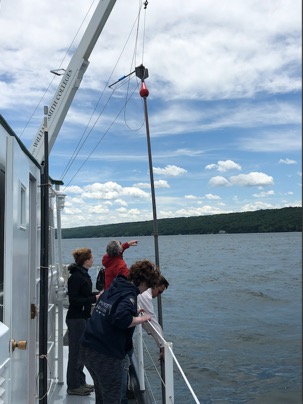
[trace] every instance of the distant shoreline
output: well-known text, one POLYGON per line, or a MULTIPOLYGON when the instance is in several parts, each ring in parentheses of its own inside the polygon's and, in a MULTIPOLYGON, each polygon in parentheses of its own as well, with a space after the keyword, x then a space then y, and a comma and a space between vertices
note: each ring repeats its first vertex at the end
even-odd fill
MULTIPOLYGON (((302 232, 302 207, 287 207, 289 208, 261 210, 250 212, 234 213, 213 215, 163 219, 158 219, 158 235, 184 235, 207 234, 228 234, 251 233, 295 232, 302 232)), ((62 238, 66 239, 77 238, 121 237, 140 236, 154 236, 153 221, 142 221, 140 222, 131 222, 105 225, 87 226, 62 229, 62 238)))

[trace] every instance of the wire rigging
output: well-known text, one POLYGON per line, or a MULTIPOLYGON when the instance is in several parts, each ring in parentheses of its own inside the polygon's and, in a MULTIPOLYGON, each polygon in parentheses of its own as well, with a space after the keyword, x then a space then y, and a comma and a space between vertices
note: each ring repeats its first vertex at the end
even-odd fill
MULTIPOLYGON (((83 146, 103 113, 109 101, 113 95, 112 92, 108 100, 99 115, 96 119, 89 131, 90 124, 97 109, 102 99, 106 89, 109 85, 109 83, 119 62, 126 47, 128 42, 137 20, 138 16, 135 21, 125 42, 121 52, 114 66, 104 87, 92 113, 79 141, 63 172, 61 176, 61 180, 63 180, 65 176, 74 162, 83 146), (88 132, 85 138, 84 137, 86 132, 88 132)), ((116 89, 120 87, 116 87, 116 89)))
MULTIPOLYGON (((87 157, 83 162, 76 172, 65 187, 64 189, 68 186, 85 164, 94 152, 104 138, 107 134, 116 121, 123 110, 125 106, 124 103, 123 105, 116 116, 111 123, 101 138, 97 143, 93 149, 87 157)), ((135 87, 129 99, 130 100, 132 96, 137 89, 135 87)))
MULTIPOLYGON (((130 68, 130 70, 135 66, 137 65, 136 58, 138 46, 139 31, 140 25, 140 16, 141 14, 139 10, 139 14, 137 27, 135 44, 134 49, 133 56, 130 68)), ((125 125, 131 130, 134 131, 138 131, 143 127, 145 120, 143 116, 142 123, 136 128, 131 128, 127 121, 126 112, 127 114, 127 110, 125 107, 124 114, 124 121, 125 125)), ((144 12, 144 22, 143 26, 142 45, 142 59, 141 63, 143 66, 144 56, 145 33, 146 19, 146 12, 144 12)), ((148 1, 146 0, 141 6, 144 5, 144 10, 146 11, 148 3, 148 1)), ((139 82, 137 78, 136 76, 137 84, 139 87, 139 82)), ((127 98, 127 93, 128 95, 129 86, 126 95, 126 100, 127 98)), ((142 108, 143 106, 143 100, 141 99, 142 108)))
MULTIPOLYGON (((95 127, 105 110, 114 94, 114 92, 113 91, 104 105, 99 115, 98 115, 90 129, 88 131, 89 123, 90 123, 99 103, 100 99, 101 99, 104 92, 105 91, 103 91, 95 108, 85 129, 82 134, 81 138, 77 145, 73 154, 69 160, 69 161, 60 179, 63 181, 64 178, 73 164, 82 148, 86 142, 89 136, 95 127), (83 139, 84 136, 87 131, 86 137, 83 139)), ((99 145, 107 133, 109 129, 108 129, 97 144, 98 145, 99 145)), ((90 153, 88 158, 84 161, 86 162, 96 148, 96 146, 91 153, 90 153)), ((120 84, 120 86, 115 89, 115 91, 119 88, 125 84, 120 84)), ((80 168, 84 167, 83 166, 82 164, 80 168)), ((111 127, 113 123, 111 123, 110 126, 111 127)), ((75 174, 72 178, 72 180, 75 176, 75 174)), ((120 110, 119 114, 119 116, 121 112, 120 110)), ((70 180, 68 184, 72 181, 70 180)), ((117 118, 116 116, 115 121, 117 118)), ((78 169, 77 174, 79 171, 78 169)))
MULTIPOLYGON (((125 102, 118 114, 88 156, 73 176, 71 180, 68 181, 68 186, 93 153, 104 138, 113 124, 124 109, 124 121, 127 127, 130 127, 127 123, 125 113, 127 105, 135 91, 135 89, 129 97, 129 87, 132 71, 132 67, 136 58, 138 43, 139 30, 141 10, 143 5, 146 10, 146 2, 140 5, 140 0, 139 2, 139 10, 131 29, 120 54, 114 66, 92 113, 80 139, 61 176, 61 180, 63 180, 69 171, 94 128, 105 110, 115 91, 125 84, 122 80, 128 78, 127 83, 128 85, 125 98, 125 102), (135 43, 132 61, 130 69, 130 73, 124 76, 110 86, 109 83, 125 50, 135 26, 137 26, 135 43), (120 83, 110 95, 98 116, 90 128, 90 125, 107 87, 112 88, 113 84, 120 83)), ((140 130, 144 124, 144 118, 142 124, 136 129, 128 128, 132 130, 140 130)), ((137 80, 137 88, 139 84, 137 80)), ((144 30, 144 37, 145 35, 145 28, 144 30)))

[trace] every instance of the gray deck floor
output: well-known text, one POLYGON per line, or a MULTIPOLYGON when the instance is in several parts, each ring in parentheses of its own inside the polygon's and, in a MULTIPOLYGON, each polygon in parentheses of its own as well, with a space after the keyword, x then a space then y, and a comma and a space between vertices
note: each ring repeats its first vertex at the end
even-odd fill
MULTIPOLYGON (((52 404, 65 404, 63 403, 70 404, 95 404, 95 393, 91 393, 90 395, 86 396, 82 396, 68 395, 66 392, 67 386, 65 382, 62 384, 57 384, 54 393, 49 401, 52 404)), ((64 360, 64 370, 63 374, 65 379, 68 354, 68 347, 64 346, 63 348, 64 360)), ((87 376, 86 379, 87 383, 93 384, 92 379, 88 371, 84 367, 84 371, 87 376)), ((137 402, 134 400, 128 400, 128 404, 134 404, 137 402)))
MULTIPOLYGON (((95 394, 93 393, 87 396, 80 396, 68 395, 66 392, 67 386, 65 381, 63 384, 57 384, 56 388, 51 400, 50 399, 51 404, 67 403, 72 404, 91 404, 95 403, 95 394)), ((63 348, 64 364, 64 369, 63 374, 65 380, 67 362, 68 354, 68 347, 64 346, 63 348)), ((92 379, 88 371, 84 369, 85 374, 87 375, 86 379, 88 384, 93 384, 92 379)))

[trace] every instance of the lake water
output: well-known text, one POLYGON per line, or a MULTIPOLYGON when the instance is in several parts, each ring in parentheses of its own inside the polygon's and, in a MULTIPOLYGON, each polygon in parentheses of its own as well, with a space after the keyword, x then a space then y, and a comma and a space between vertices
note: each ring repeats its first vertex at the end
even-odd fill
MULTIPOLYGON (((164 334, 167 341, 173 342, 173 350, 190 384, 202 404, 226 403, 297 404, 302 403, 302 255, 302 244, 301 233, 267 233, 263 234, 238 234, 174 236, 159 236, 160 267, 170 284, 162 296, 164 334)), ((64 264, 72 262, 71 250, 81 247, 90 247, 93 251, 95 265, 100 265, 109 238, 77 239, 62 240, 64 264)), ((125 251, 124 258, 129 267, 136 259, 148 258, 154 261, 154 237, 138 237, 138 245, 125 251)), ((175 379, 175 404, 194 402, 177 369, 175 379)), ((148 344, 158 356, 158 351, 152 338, 148 336, 148 344)), ((161 404, 161 395, 156 393, 155 401, 161 404)), ((91 276, 95 279, 95 273, 92 269, 91 276)))

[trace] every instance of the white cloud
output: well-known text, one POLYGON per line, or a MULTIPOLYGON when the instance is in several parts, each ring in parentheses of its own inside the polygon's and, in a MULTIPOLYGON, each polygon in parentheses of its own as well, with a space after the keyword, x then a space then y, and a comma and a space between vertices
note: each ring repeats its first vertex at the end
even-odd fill
POLYGON ((120 208, 118 208, 117 211, 118 212, 122 214, 127 213, 127 209, 122 207, 120 208))
POLYGON ((191 195, 185 195, 185 197, 184 195, 185 199, 190 199, 194 200, 198 199, 197 196, 191 195))
POLYGON ((240 174, 236 176, 232 176, 228 179, 224 178, 226 177, 218 176, 214 177, 209 180, 209 185, 212 186, 262 186, 273 185, 273 179, 272 177, 260 172, 252 172, 248 174, 240 174))
POLYGON ((263 191, 257 194, 253 194, 253 197, 258 198, 263 198, 269 196, 275 195, 275 192, 272 190, 268 191, 263 191))
POLYGON ((84 191, 83 190, 81 187, 77 186, 69 186, 64 189, 64 193, 69 194, 80 194, 84 191))
POLYGON ((174 177, 176 177, 184 174, 188 171, 180 167, 178 167, 174 165, 168 165, 164 168, 154 167, 153 169, 154 173, 160 175, 164 175, 174 177))
POLYGON ((254 203, 250 203, 242 206, 241 209, 242 212, 250 211, 254 211, 264 209, 272 209, 275 207, 271 204, 260 202, 256 202, 254 203))
POLYGON ((123 188, 123 195, 131 197, 141 198, 145 199, 149 199, 150 198, 150 194, 143 191, 138 188, 132 187, 127 187, 123 188))
POLYGON ((68 196, 67 199, 68 200, 74 204, 80 205, 84 203, 85 203, 83 199, 79 197, 72 197, 68 196))
POLYGON ((155 188, 170 188, 170 186, 166 180, 158 180, 154 182, 155 188))
POLYGON ((206 199, 211 200, 217 200, 221 199, 221 197, 217 195, 210 194, 206 194, 205 197, 206 199))
POLYGON ((218 168, 217 164, 210 164, 206 166, 205 169, 209 170, 216 169, 218 168))
MULTIPOLYGON (((154 32, 155 40, 148 49, 151 60, 160 60, 171 82, 171 90, 168 94, 172 97, 182 96, 195 97, 203 96, 210 99, 215 99, 219 95, 223 98, 252 96, 259 91, 267 91, 271 93, 299 89, 301 84, 299 79, 292 81, 290 75, 280 73, 286 65, 286 60, 292 60, 299 70, 298 56, 300 52, 299 40, 300 34, 298 29, 300 10, 298 2, 287 8, 285 1, 274 2, 270 1, 265 3, 251 1, 243 3, 234 1, 229 1, 226 7, 221 3, 206 1, 199 4, 193 0, 192 7, 195 11, 186 10, 185 15, 175 12, 168 23, 158 19, 159 29, 154 32), (175 55, 181 55, 186 60, 203 60, 203 63, 192 66, 189 75, 187 69, 187 65, 181 66, 174 62, 175 55), (283 33, 291 30, 293 37, 289 42, 283 40, 283 33), (162 53, 166 55, 165 59, 161 60, 162 53)), ((161 70, 159 65, 159 76, 161 70)))
POLYGON ((74 215, 81 214, 82 212, 82 210, 78 208, 72 207, 68 207, 67 205, 64 209, 64 215, 74 215))
MULTIPOLYGON (((301 134, 299 127, 302 124, 297 121, 299 114, 297 107, 295 107, 288 105, 287 108, 278 108, 281 112, 275 111, 272 112, 268 111, 265 105, 263 111, 260 110, 260 115, 263 114, 264 124, 266 125, 270 125, 270 121, 274 122, 276 126, 293 123, 298 125, 298 130, 290 130, 274 129, 270 131, 268 130, 260 130, 257 135, 248 137, 244 136, 237 141, 236 147, 241 150, 253 152, 269 152, 271 153, 276 152, 295 151, 300 150, 302 146, 301 134), (292 109, 291 113, 288 115, 286 109, 292 109), (283 117, 279 116, 282 112, 283 117), (284 124, 281 121, 284 120, 284 124)), ((257 122, 253 122, 258 126, 259 126, 257 122)), ((261 109, 263 106, 259 106, 261 109)))
POLYGON ((121 199, 117 199, 113 202, 116 204, 123 206, 127 206, 128 204, 127 202, 121 199))
POLYGON ((123 187, 117 183, 111 181, 104 183, 96 183, 84 186, 84 191, 81 196, 86 199, 106 199, 111 200, 116 199, 122 196, 126 196, 142 198, 149 198, 149 194, 135 187, 123 187))
POLYGON ((197 216, 204 215, 210 215, 223 213, 227 213, 227 212, 220 209, 220 208, 208 205, 205 205, 201 207, 191 207, 180 209, 175 212, 175 215, 179 217, 197 216))
POLYGON ((252 172, 248 174, 241 174, 237 176, 233 176, 229 179, 231 184, 233 185, 246 186, 260 186, 260 185, 264 186, 271 185, 274 183, 272 177, 265 174, 261 172, 252 172))
POLYGON ((95 206, 89 206, 88 208, 88 212, 91 214, 105 214, 109 212, 109 208, 103 205, 97 205, 95 206))
POLYGON ((218 161, 218 163, 216 164, 211 164, 206 166, 205 168, 208 169, 216 169, 220 172, 226 172, 230 170, 241 170, 241 166, 233 161, 231 160, 227 160, 223 161, 218 161))
POLYGON ((148 189, 150 189, 150 183, 135 183, 133 186, 137 188, 148 189))
MULTIPOLYGON (((169 183, 165 180, 157 180, 153 182, 155 183, 154 184, 155 188, 170 188, 170 187, 169 183)), ((134 184, 134 187, 139 188, 146 189, 150 189, 151 187, 150 183, 138 183, 134 184)))
POLYGON ((285 164, 287 165, 296 164, 298 163, 294 160, 287 158, 285 159, 281 159, 279 160, 279 164, 285 164))
POLYGON ((141 213, 139 209, 131 209, 129 212, 130 215, 135 216, 140 216, 141 213))
POLYGON ((216 177, 212 177, 209 181, 209 185, 214 187, 217 186, 228 186, 230 185, 229 181, 225 178, 221 176, 214 176, 216 177))

